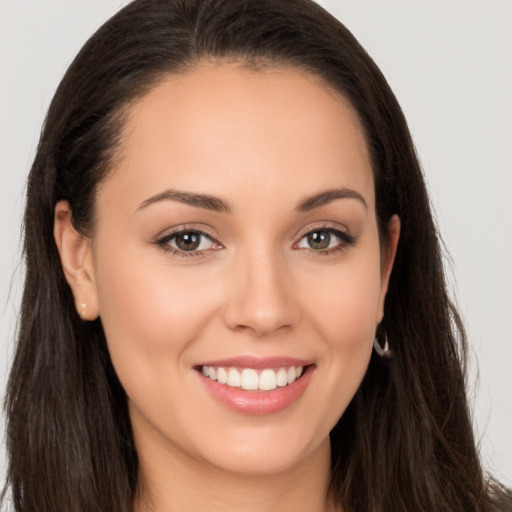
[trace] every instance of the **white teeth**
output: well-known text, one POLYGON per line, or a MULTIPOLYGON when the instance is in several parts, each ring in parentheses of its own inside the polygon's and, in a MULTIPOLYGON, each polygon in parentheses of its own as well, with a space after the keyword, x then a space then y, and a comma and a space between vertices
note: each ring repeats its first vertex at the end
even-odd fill
POLYGON ((259 385, 257 372, 253 369, 243 369, 241 376, 241 385, 242 389, 249 390, 257 390, 259 385))
POLYGON ((245 368, 240 372, 235 368, 203 366, 201 370, 203 375, 222 384, 225 384, 231 387, 241 388, 245 390, 255 390, 268 391, 291 384, 303 374, 303 366, 298 366, 282 367, 278 369, 264 369, 259 372, 251 368, 245 368))
POLYGON ((282 387, 287 385, 288 383, 287 373, 286 369, 282 368, 281 367, 277 373, 277 378, 276 376, 277 382, 277 386, 282 387))
POLYGON ((264 391, 271 390, 275 389, 277 385, 277 379, 276 374, 272 369, 263 370, 259 377, 259 389, 264 391))
POLYGON ((236 369, 232 368, 230 369, 229 369, 227 381, 227 385, 233 387, 240 387, 241 383, 241 378, 240 374, 236 369))
POLYGON ((217 371, 217 381, 222 384, 226 384, 227 382, 228 375, 225 369, 221 367, 219 367, 217 371))

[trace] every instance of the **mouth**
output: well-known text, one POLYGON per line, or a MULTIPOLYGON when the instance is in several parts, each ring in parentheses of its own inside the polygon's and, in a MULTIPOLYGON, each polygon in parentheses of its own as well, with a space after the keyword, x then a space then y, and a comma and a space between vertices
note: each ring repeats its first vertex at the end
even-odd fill
POLYGON ((233 360, 212 362, 198 365, 194 367, 209 394, 218 402, 235 412, 254 415, 263 415, 276 413, 286 409, 299 400, 307 388, 316 367, 314 363, 292 359, 258 360, 237 359, 233 360))
POLYGON ((250 391, 270 391, 290 385, 300 378, 304 371, 304 366, 287 366, 259 369, 222 366, 213 366, 203 365, 197 368, 204 376, 223 385, 234 388, 250 391))

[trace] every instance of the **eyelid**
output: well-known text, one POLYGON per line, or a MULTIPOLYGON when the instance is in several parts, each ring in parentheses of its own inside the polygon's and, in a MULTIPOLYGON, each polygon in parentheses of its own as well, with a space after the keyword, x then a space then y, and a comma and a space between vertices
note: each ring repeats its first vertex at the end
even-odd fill
MULTIPOLYGON (((217 236, 213 235, 207 227, 203 227, 199 228, 193 225, 184 224, 164 230, 154 238, 154 243, 164 250, 184 257, 197 256, 204 256, 204 253, 213 250, 223 248, 223 244, 218 240, 217 236), (172 239, 178 235, 190 232, 195 233, 207 238, 213 243, 221 247, 187 251, 180 249, 169 244, 172 239)), ((331 222, 323 222, 316 225, 311 225, 301 230, 299 235, 295 237, 296 241, 293 245, 293 249, 298 249, 318 255, 326 255, 343 249, 354 244, 357 240, 357 236, 351 234, 346 226, 331 222), (336 246, 324 249, 316 249, 297 246, 307 235, 318 231, 325 231, 332 234, 337 237, 340 241, 336 246)))
POLYGON ((349 229, 345 225, 333 222, 325 221, 321 221, 321 222, 308 225, 307 227, 300 229, 295 238, 298 240, 302 239, 305 236, 313 232, 323 230, 333 232, 339 232, 345 235, 352 237, 349 229))
POLYGON ((357 236, 350 233, 349 229, 345 226, 338 224, 329 222, 325 222, 318 225, 310 226, 302 230, 300 235, 297 236, 297 241, 293 244, 294 248, 305 251, 314 255, 327 255, 344 249, 355 244, 357 240, 357 236), (310 234, 319 231, 325 231, 332 234, 340 239, 340 243, 333 247, 320 250, 316 250, 312 248, 308 248, 296 247, 304 238, 310 234))
POLYGON ((201 256, 206 252, 214 248, 211 248, 199 250, 187 251, 182 250, 176 247, 171 246, 169 242, 178 235, 185 233, 196 233, 209 239, 214 244, 221 246, 223 245, 218 241, 217 237, 210 233, 208 229, 200 228, 189 225, 180 225, 160 232, 154 239, 155 244, 165 251, 184 257, 201 256))
POLYGON ((161 240, 165 238, 170 237, 177 234, 185 232, 196 232, 206 236, 213 240, 217 241, 217 237, 213 230, 208 226, 204 225, 200 225, 192 223, 186 223, 166 228, 160 231, 154 238, 155 241, 161 240))

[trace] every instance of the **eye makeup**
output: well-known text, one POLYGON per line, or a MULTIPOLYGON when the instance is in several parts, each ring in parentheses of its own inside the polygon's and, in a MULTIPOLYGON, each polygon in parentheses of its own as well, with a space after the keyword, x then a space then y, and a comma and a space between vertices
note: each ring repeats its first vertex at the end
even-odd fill
MULTIPOLYGON (((210 234, 200 229, 186 226, 182 226, 156 239, 155 244, 166 252, 179 257, 195 257, 204 256, 209 251, 222 249, 223 245, 210 234)), ((323 223, 308 230, 300 236, 299 240, 292 245, 293 250, 304 250, 312 255, 327 256, 352 246, 357 242, 357 237, 351 234, 347 230, 341 229, 330 224, 323 223)))

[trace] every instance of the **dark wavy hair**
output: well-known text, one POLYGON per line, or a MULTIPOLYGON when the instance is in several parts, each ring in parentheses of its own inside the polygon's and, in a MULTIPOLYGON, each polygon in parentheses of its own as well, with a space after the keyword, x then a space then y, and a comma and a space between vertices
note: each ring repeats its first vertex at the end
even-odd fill
POLYGON ((202 60, 238 62, 255 67, 269 65, 292 67, 321 77, 329 86, 348 99, 362 123, 372 161, 380 235, 385 244, 387 222, 394 213, 401 217, 401 236, 385 306, 385 317, 377 332, 382 343, 387 338, 394 355, 387 360, 374 355, 361 386, 331 434, 332 460, 330 491, 346 512, 459 512, 505 510, 512 500, 504 489, 484 476, 475 444, 465 391, 466 342, 462 324, 447 294, 439 240, 422 174, 405 118, 383 75, 349 31, 325 10, 308 0, 136 0, 117 13, 92 36, 71 64, 51 103, 29 178, 24 223, 24 250, 26 277, 15 356, 6 394, 8 470, 4 501, 9 493, 16 511, 131 512, 138 487, 138 460, 128 415, 126 395, 111 365, 101 321, 82 322, 77 314, 72 294, 64 277, 53 235, 54 208, 58 200, 65 199, 70 203, 75 228, 86 237, 92 235, 95 217, 95 192, 113 164, 128 106, 170 75, 185 72, 202 60))

